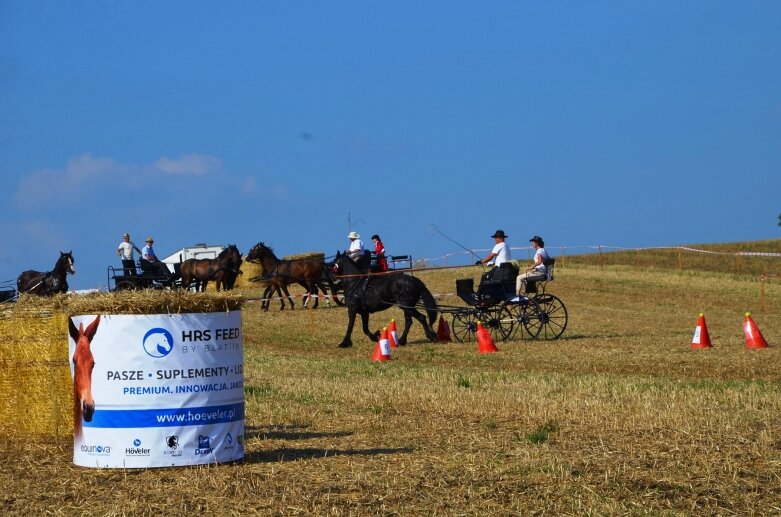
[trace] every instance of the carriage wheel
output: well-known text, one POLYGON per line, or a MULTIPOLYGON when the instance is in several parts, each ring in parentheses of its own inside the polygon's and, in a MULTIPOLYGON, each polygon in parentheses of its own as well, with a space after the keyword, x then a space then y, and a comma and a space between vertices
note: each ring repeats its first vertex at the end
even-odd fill
POLYGON ((477 315, 474 311, 468 310, 455 312, 452 321, 452 332, 457 342, 471 342, 475 340, 475 333, 477 329, 477 315))
POLYGON ((131 281, 125 280, 124 281, 120 281, 116 283, 115 288, 116 291, 120 291, 135 290, 137 287, 135 283, 131 281))
POLYGON ((568 320, 568 316, 566 308, 561 300, 553 295, 546 294, 535 297, 540 309, 540 315, 541 327, 540 338, 548 340, 557 339, 562 335, 567 325, 568 320))
POLYGON ((515 324, 515 330, 514 335, 520 333, 520 337, 523 338, 527 335, 533 339, 537 339, 542 329, 542 316, 539 304, 533 299, 528 298, 519 303, 506 303, 504 307, 515 324))
POLYGON ((501 340, 504 341, 511 339, 514 323, 514 319, 505 306, 485 310, 479 316, 483 325, 489 332, 494 342, 501 340))

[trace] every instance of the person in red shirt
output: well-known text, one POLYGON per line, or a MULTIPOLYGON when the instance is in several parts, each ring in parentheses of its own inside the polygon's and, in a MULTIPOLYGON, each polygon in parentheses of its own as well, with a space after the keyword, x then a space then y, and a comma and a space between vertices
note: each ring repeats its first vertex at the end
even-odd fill
POLYGON ((378 234, 374 234, 371 238, 375 245, 375 252, 376 256, 377 268, 380 271, 387 271, 388 269, 387 261, 385 253, 385 248, 378 234))

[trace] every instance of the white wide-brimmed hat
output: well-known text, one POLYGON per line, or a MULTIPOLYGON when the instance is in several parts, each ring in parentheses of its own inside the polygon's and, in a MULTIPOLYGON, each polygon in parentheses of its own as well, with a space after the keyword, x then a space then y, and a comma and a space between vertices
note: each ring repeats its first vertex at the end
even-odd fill
POLYGON ((360 237, 360 236, 357 232, 353 231, 352 231, 348 234, 348 238, 352 239, 356 239, 360 237))

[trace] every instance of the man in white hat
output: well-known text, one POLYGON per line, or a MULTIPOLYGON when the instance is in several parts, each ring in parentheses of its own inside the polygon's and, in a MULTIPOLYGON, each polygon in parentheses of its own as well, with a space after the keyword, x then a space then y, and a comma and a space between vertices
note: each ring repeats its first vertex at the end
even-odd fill
POLYGON ((351 259, 356 263, 361 260, 364 254, 364 244, 360 238, 360 235, 354 231, 350 231, 347 238, 351 241, 347 252, 351 259))
POLYGON ((119 244, 116 252, 121 258, 125 275, 135 276, 136 272, 134 256, 134 250, 140 254, 141 250, 130 240, 130 235, 127 233, 123 233, 123 241, 119 244))

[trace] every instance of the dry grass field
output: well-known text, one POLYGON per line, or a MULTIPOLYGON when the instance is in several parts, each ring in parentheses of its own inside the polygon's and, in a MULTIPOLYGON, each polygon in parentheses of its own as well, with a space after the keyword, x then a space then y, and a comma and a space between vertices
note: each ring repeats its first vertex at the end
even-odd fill
MULTIPOLYGON (((781 515, 781 280, 772 278, 761 285, 757 275, 667 267, 638 267, 631 262, 601 265, 568 258, 557 266, 557 279, 548 289, 566 302, 570 322, 561 340, 498 342, 499 353, 479 355, 475 344, 428 344, 416 323, 406 347, 395 349, 390 362, 375 363, 370 360, 374 345, 356 329, 353 349, 337 349, 345 328, 347 311, 336 306, 307 310, 261 312, 256 301, 244 305, 246 425, 245 460, 239 463, 183 468, 136 470, 96 470, 73 466, 71 439, 45 440, 4 430, 0 460, 0 510, 3 514, 110 515, 744 515, 781 515), (750 311, 771 348, 746 350, 742 327, 744 312, 750 311), (689 348, 699 312, 704 312, 714 347, 705 351, 689 348)), ((478 267, 417 272, 444 305, 462 305, 453 294, 455 278, 479 277, 478 267)), ((373 316, 372 329, 402 318, 398 309, 373 316)))

